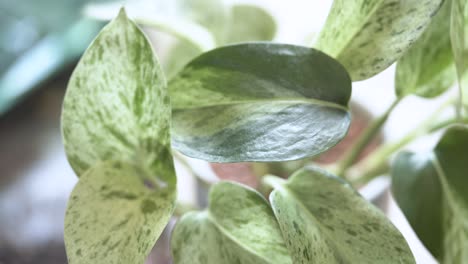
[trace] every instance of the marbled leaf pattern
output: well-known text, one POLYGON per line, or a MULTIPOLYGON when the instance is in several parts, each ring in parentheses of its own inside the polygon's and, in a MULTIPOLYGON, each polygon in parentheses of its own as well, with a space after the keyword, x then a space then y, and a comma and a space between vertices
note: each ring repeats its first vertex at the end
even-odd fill
POLYGON ((76 68, 69 83, 63 106, 62 119, 63 138, 68 159, 76 174, 81 177, 73 191, 68 205, 65 223, 65 240, 69 263, 142 263, 169 220, 174 209, 176 194, 176 179, 170 146, 170 131, 171 109, 166 83, 161 69, 146 37, 134 23, 128 19, 123 9, 117 18, 104 28, 85 53, 76 68))
POLYGON ((397 158, 392 168, 393 186, 393 192, 399 205, 418 236, 430 251, 442 264, 463 263, 468 263, 468 212, 468 196, 466 191, 468 187, 468 178, 466 173, 468 166, 468 127, 456 126, 448 129, 436 147, 433 153, 425 154, 402 153, 397 158))
POLYGON ((222 182, 213 186, 210 195, 210 204, 208 210, 201 212, 192 212, 185 215, 178 222, 173 232, 171 246, 175 264, 218 264, 222 263, 263 264, 271 263, 284 264, 292 263, 282 238, 280 230, 269 204, 260 194, 253 190, 235 183, 222 182))
POLYGON ((173 119, 172 140, 174 148, 189 156, 216 162, 263 161, 279 161, 299 159, 321 153, 333 146, 343 138, 347 131, 350 120, 347 106, 351 91, 351 80, 343 67, 333 59, 317 50, 291 45, 267 43, 249 43, 223 47, 203 54, 192 61, 170 82, 169 89, 173 106, 173 119))
POLYGON ((442 4, 443 0, 335 0, 325 25, 321 32, 315 47, 340 61, 349 72, 354 81, 363 80, 371 77, 384 70, 401 57, 404 53, 420 36, 442 4))
POLYGON ((86 264, 90 263, 113 264, 143 264, 147 256, 169 220, 174 209, 175 192, 173 188, 169 188, 156 182, 152 183, 145 179, 154 179, 154 175, 149 174, 137 165, 121 162, 105 162, 97 164, 82 176, 72 193, 68 205, 65 220, 65 241, 68 259, 70 264, 86 264))
POLYGON ((453 57, 450 36, 450 21, 452 6, 452 0, 445 0, 443 5, 428 27, 423 34, 398 62, 396 72, 395 86, 397 95, 403 97, 410 94, 414 94, 424 97, 434 97, 439 95, 451 87, 456 79, 456 72, 453 57))
POLYGON ((307 167, 295 173, 288 181, 277 178, 269 178, 275 190, 270 194, 271 204, 292 257, 294 263, 325 263, 329 264, 350 263, 367 263, 372 264, 383 263, 415 263, 413 256, 404 238, 391 223, 384 214, 359 195, 354 189, 337 177, 326 172, 316 167, 307 167))

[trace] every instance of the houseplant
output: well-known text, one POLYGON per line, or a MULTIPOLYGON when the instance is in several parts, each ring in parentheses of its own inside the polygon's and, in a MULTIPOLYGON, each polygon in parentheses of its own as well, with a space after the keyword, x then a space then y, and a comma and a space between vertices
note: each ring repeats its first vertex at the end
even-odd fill
MULTIPOLYGON (((388 157, 412 139, 442 128, 449 127, 432 155, 401 154, 397 158, 392 172, 396 197, 412 225, 429 250, 443 263, 468 263, 466 252, 468 199, 462 189, 468 185, 463 169, 467 161, 468 130, 465 126, 464 96, 456 96, 457 116, 453 119, 424 122, 417 130, 395 144, 384 146, 356 165, 352 165, 400 101, 409 94, 433 98, 448 89, 458 74, 460 87, 464 87, 466 1, 429 0, 425 1, 336 1, 314 48, 266 42, 244 43, 220 47, 203 53, 175 72, 168 83, 145 35, 123 10, 100 34, 86 51, 71 78, 63 107, 62 126, 65 147, 70 164, 80 178, 70 198, 65 223, 65 239, 69 263, 142 263, 174 212, 176 201, 176 180, 171 147, 183 154, 213 162, 281 162, 311 157, 330 149, 346 135, 350 120, 347 106, 351 93, 352 82, 372 77, 399 59, 396 78, 397 99, 386 113, 374 121, 339 162, 326 170, 317 166, 307 166, 298 170, 287 180, 271 175, 262 176, 263 187, 272 189, 268 202, 259 192, 236 183, 222 182, 211 187, 209 208, 200 212, 189 212, 181 217, 172 234, 172 253, 175 263, 414 263, 414 259, 403 237, 382 213, 357 194, 352 188, 388 171, 388 157)), ((197 42, 196 38, 185 38, 197 42)))

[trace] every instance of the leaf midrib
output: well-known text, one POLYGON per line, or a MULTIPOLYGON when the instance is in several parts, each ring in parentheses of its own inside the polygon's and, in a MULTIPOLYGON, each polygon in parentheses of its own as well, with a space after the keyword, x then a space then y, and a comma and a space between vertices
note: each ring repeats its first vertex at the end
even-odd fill
POLYGON ((275 98, 264 98, 266 99, 254 100, 238 100, 218 103, 204 104, 200 105, 196 105, 185 107, 173 107, 173 110, 184 110, 201 108, 205 108, 221 106, 233 106, 251 104, 307 104, 320 106, 338 109, 346 112, 349 110, 348 107, 335 103, 329 102, 322 100, 310 98, 283 98, 279 99, 275 98))

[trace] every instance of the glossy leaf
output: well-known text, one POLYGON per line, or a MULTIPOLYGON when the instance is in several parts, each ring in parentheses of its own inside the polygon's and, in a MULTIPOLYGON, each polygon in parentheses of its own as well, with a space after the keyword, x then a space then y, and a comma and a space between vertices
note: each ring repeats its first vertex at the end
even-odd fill
POLYGON ((237 263, 249 264, 272 263, 285 264, 292 263, 282 239, 280 230, 269 204, 260 194, 253 190, 235 183, 222 182, 213 186, 210 195, 210 203, 208 211, 189 213, 183 216, 176 226, 173 232, 171 244, 175 264, 181 263, 202 264, 237 263))
POLYGON ((292 257, 294 263, 389 263, 415 263, 414 259, 408 246, 403 237, 382 212, 369 203, 347 184, 337 177, 326 172, 316 167, 307 167, 295 173, 288 181, 274 177, 268 179, 274 187, 274 191, 270 195, 271 204, 292 257))
MULTIPOLYGON (((171 110, 164 77, 150 44, 145 36, 135 24, 127 19, 122 11, 117 18, 104 28, 85 53, 76 68, 70 80, 64 102, 62 116, 62 128, 64 143, 68 159, 76 174, 80 175, 99 161, 113 160, 130 161, 138 161, 155 171, 159 171, 166 166, 161 164, 171 164, 169 128, 170 122, 171 110)), ((175 184, 175 178, 162 174, 161 179, 175 184)))
POLYGON ((174 148, 189 156, 215 162, 262 161, 271 161, 292 160, 314 155, 329 149, 342 139, 346 133, 350 120, 347 107, 351 90, 351 82, 344 68, 333 59, 316 50, 292 45, 261 43, 248 43, 219 48, 199 56, 187 65, 169 84, 169 88, 173 105, 173 120, 172 139, 174 148))
MULTIPOLYGON (((155 179, 153 175, 138 166, 122 162, 108 162, 97 164, 82 176, 72 192, 65 219, 65 241, 68 259, 70 264, 81 263, 143 263, 171 216, 174 208, 175 189, 161 185, 155 181, 152 185, 148 179, 155 179)), ((174 175, 170 164, 165 164, 168 170, 164 172, 174 175)))
POLYGON ((455 57, 455 63, 457 70, 458 80, 461 97, 461 99, 464 105, 468 105, 468 59, 468 4, 466 0, 453 0, 452 8, 451 25, 451 37, 454 59, 455 57))
POLYGON ((251 5, 240 4, 238 5, 234 5, 231 10, 231 18, 227 35, 227 39, 226 43, 236 43, 250 41, 267 40, 271 40, 274 38, 276 31, 276 23, 273 17, 263 9, 259 7, 251 5))
POLYGON ((468 253, 466 249, 468 245, 468 196, 466 190, 468 183, 468 177, 466 177, 466 170, 468 162, 468 129, 464 127, 452 127, 445 134, 433 152, 429 154, 420 154, 404 153, 399 155, 395 161, 392 171, 393 182, 393 192, 398 203, 417 235, 434 256, 443 264, 468 262, 468 253))
POLYGON ((434 97, 439 95, 451 87, 456 79, 456 75, 449 32, 450 32, 451 0, 446 0, 441 8, 421 37, 415 43, 409 50, 398 62, 396 72, 396 78, 395 82, 397 96, 402 97, 410 94, 414 94, 424 97, 434 97))
POLYGON ((321 32, 315 47, 340 61, 350 73, 351 77, 355 81, 367 79, 384 70, 401 57, 404 53, 418 38, 423 32, 444 0, 408 0, 404 1, 386 0, 358 0, 354 1, 344 0, 335 0, 325 25, 321 32))

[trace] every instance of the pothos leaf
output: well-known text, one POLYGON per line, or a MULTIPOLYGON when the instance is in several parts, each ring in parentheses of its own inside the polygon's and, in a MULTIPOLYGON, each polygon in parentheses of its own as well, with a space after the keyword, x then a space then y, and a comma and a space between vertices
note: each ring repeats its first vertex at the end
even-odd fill
POLYGON ((69 83, 63 106, 62 119, 62 128, 64 144, 69 161, 76 173, 80 175, 99 161, 114 160, 143 162, 157 172, 164 162, 172 163, 172 158, 168 150, 170 146, 169 127, 171 115, 171 108, 166 89, 166 83, 161 69, 146 37, 134 23, 128 20, 123 10, 116 19, 104 28, 85 53, 73 73, 69 83))
MULTIPOLYGON (((123 162, 106 162, 97 164, 82 176, 72 193, 67 209, 65 220, 65 241, 68 259, 70 264, 81 263, 143 263, 173 213, 175 194, 174 189, 159 185, 157 182, 151 183, 148 179, 154 179, 154 175, 138 166, 123 162)), ((172 176, 174 176, 173 171, 168 171, 172 176)))
POLYGON ((444 0, 409 0, 405 1, 397 0, 358 0, 354 1, 344 0, 335 0, 325 25, 321 32, 315 47, 340 61, 350 73, 353 81, 367 79, 382 71, 400 58, 403 54, 422 33, 444 0))
POLYGON ((209 210, 202 212, 194 212, 184 215, 177 224, 173 232, 171 244, 175 264, 182 263, 205 264, 234 263, 252 264, 263 263, 272 263, 285 264, 292 263, 282 238, 280 230, 272 211, 266 200, 257 192, 248 188, 235 183, 223 182, 213 185, 210 195, 210 201, 209 210))
POLYGON ((456 75, 449 32, 450 32, 450 21, 452 0, 446 0, 441 8, 421 37, 415 43, 409 50, 398 62, 396 72, 396 78, 395 82, 397 96, 402 97, 410 94, 414 94, 424 97, 434 97, 439 95, 451 87, 456 79, 456 75))
POLYGON ((176 188, 176 178, 171 154, 169 133, 170 127, 171 108, 163 75, 148 40, 135 24, 128 20, 123 9, 117 18, 104 28, 85 53, 72 75, 65 98, 62 115, 62 128, 65 147, 69 161, 78 176, 82 176, 74 190, 67 210, 65 229, 65 238, 67 253, 70 263, 142 263, 167 223, 174 209, 176 188))
POLYGON ((466 190, 468 183, 468 177, 466 177, 466 170, 468 162, 468 127, 455 126, 449 129, 444 135, 432 154, 421 154, 403 153, 398 156, 392 169, 393 185, 393 192, 399 205, 418 236, 434 256, 443 264, 468 262, 468 253, 466 249, 468 245, 468 196, 466 190))
POLYGON ((451 23, 451 41, 453 50, 453 54, 455 59, 455 63, 457 70, 458 80, 462 103, 466 106, 468 103, 468 36, 468 5, 466 0, 453 0, 452 8, 451 23))
POLYGON ((271 205, 275 214, 294 263, 416 263, 406 242, 402 236, 381 211, 374 207, 348 185, 338 178, 316 167, 307 167, 295 173, 287 182, 275 177, 267 179, 275 187, 270 196, 271 205))
POLYGON ((316 50, 292 45, 263 43, 251 43, 223 47, 203 54, 192 61, 171 81, 169 86, 173 107, 173 122, 172 139, 174 148, 189 156, 215 162, 266 161, 292 160, 314 155, 322 152, 333 146, 343 138, 347 131, 350 121, 347 106, 351 90, 351 82, 344 68, 337 62, 328 56, 316 50))

